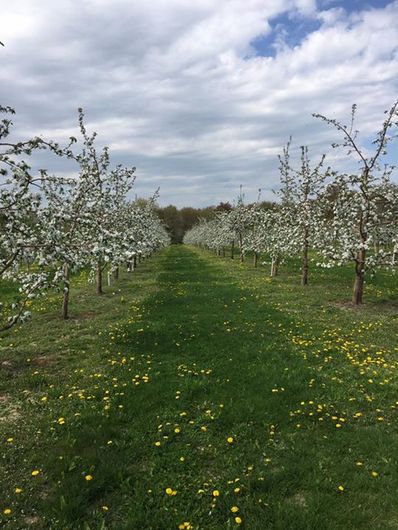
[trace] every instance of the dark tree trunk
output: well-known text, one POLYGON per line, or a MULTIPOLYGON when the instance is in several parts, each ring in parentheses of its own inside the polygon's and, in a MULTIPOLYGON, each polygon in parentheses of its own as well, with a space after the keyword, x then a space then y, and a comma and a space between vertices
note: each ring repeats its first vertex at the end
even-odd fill
POLYGON ((365 270, 366 251, 363 249, 358 252, 357 257, 355 264, 355 278, 353 292, 352 302, 354 305, 358 305, 362 304, 363 300, 364 280, 365 270))
POLYGON ((239 238, 239 242, 240 258, 240 262, 243 263, 244 261, 244 257, 243 244, 242 237, 240 234, 239 238))
POLYGON ((234 259, 234 241, 232 241, 231 248, 231 259, 234 259))
POLYGON ((275 277, 278 275, 279 259, 275 258, 277 259, 272 259, 271 268, 271 277, 275 277))
POLYGON ((101 263, 100 260, 97 264, 96 273, 96 293, 100 295, 103 294, 103 290, 102 285, 103 284, 102 269, 101 263))
POLYGON ((64 319, 68 319, 69 315, 69 303, 70 289, 69 268, 68 264, 64 264, 63 272, 64 282, 63 296, 62 311, 62 318, 64 319))
POLYGON ((254 268, 257 268, 258 259, 258 255, 257 252, 254 252, 253 259, 253 264, 254 268))
POLYGON ((309 251, 308 234, 308 232, 306 229, 304 240, 303 250, 302 263, 302 270, 301 285, 305 286, 308 285, 309 265, 309 259, 308 255, 309 251))
POLYGON ((222 257, 225 258, 225 249, 223 246, 222 251, 222 257))
POLYGON ((137 266, 137 257, 138 256, 134 255, 133 260, 133 269, 134 271, 137 266))
POLYGON ((394 248, 392 255, 392 260, 391 262, 394 267, 396 263, 396 262, 398 259, 398 251, 394 248))
POLYGON ((119 279, 119 266, 117 266, 114 271, 114 279, 117 280, 119 279))

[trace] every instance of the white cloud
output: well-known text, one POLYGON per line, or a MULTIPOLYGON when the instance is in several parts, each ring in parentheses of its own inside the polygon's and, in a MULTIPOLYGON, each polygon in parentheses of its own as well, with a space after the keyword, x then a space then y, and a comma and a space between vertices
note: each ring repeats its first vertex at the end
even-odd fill
POLYGON ((99 140, 112 146, 115 161, 137 166, 137 191, 146 194, 161 185, 161 200, 178 204, 207 204, 221 198, 230 201, 241 183, 254 194, 259 187, 269 190, 276 186, 278 178, 277 153, 291 134, 297 145, 308 143, 315 156, 327 150, 335 134, 310 116, 312 112, 320 112, 343 120, 348 119, 352 102, 359 104, 358 127, 367 135, 374 133, 383 117, 383 111, 398 96, 398 0, 383 8, 348 14, 336 2, 317 11, 314 0, 151 0, 58 0, 56 4, 47 0, 20 0, 2 7, 0 38, 7 45, 1 51, 2 65, 0 71, 1 103, 15 106, 18 113, 15 123, 25 135, 40 133, 60 139, 76 133, 76 108, 84 106, 89 128, 99 131, 99 140), (282 14, 289 15, 291 25, 306 20, 319 20, 321 27, 304 37, 300 44, 291 48, 282 40, 275 53, 265 57, 255 55, 252 42, 260 37, 273 38, 273 18, 282 14))

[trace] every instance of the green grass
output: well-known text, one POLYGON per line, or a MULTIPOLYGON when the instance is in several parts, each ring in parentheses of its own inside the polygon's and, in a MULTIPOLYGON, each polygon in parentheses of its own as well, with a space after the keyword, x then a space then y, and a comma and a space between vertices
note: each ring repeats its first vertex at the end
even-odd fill
POLYGON ((385 273, 371 280, 366 289, 366 305, 359 310, 349 306, 352 272, 349 268, 313 272, 309 288, 300 287, 298 263, 293 260, 281 269, 281 276, 271 280, 262 266, 257 269, 189 247, 172 246, 142 265, 134 274, 126 274, 100 298, 93 294, 94 286, 79 282, 72 295, 71 319, 66 323, 58 319, 55 294, 30 323, 12 331, 0 341, 0 437, 3 453, 0 480, 1 524, 8 529, 35 528, 65 529, 176 529, 186 521, 195 530, 242 528, 253 530, 280 529, 386 529, 398 527, 398 436, 396 427, 397 403, 398 331, 396 279, 385 273), (167 495, 167 487, 177 494, 167 495))

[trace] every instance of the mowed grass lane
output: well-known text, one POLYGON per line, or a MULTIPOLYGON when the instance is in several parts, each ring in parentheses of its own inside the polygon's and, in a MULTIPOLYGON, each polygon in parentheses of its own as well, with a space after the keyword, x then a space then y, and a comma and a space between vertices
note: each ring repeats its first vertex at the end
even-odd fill
MULTIPOLYGON (((310 322, 306 324, 267 299, 268 284, 244 286, 245 270, 232 268, 190 247, 171 246, 146 265, 143 272, 127 279, 129 310, 120 309, 123 299, 106 300, 110 313, 90 326, 96 338, 87 348, 83 337, 80 361, 74 352, 68 374, 65 360, 58 380, 43 367, 22 379, 31 394, 31 402, 24 407, 29 416, 25 429, 10 442, 4 441, 8 488, 0 502, 13 513, 2 517, 6 528, 96 528, 169 530, 177 528, 196 529, 247 528, 252 530, 277 529, 384 529, 398 527, 398 481, 395 388, 392 378, 397 365, 393 352, 381 351, 382 363, 371 363, 356 356, 353 362, 344 352, 357 350, 335 328, 315 335, 310 322), (141 301, 134 304, 134 282, 139 282, 141 301), (33 385, 34 376, 43 378, 41 383, 33 385), (368 368, 374 371, 370 384, 368 368)), ((20 328, 21 341, 27 329, 20 328)))

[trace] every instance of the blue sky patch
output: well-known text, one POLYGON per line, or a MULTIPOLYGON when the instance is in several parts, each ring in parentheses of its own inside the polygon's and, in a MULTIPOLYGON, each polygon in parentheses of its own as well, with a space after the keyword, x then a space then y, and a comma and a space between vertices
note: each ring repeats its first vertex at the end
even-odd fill
MULTIPOLYGON (((264 56, 273 57, 277 54, 279 45, 283 42, 290 48, 300 45, 308 35, 318 30, 322 26, 322 21, 310 15, 308 16, 294 12, 286 12, 269 20, 272 30, 267 35, 259 36, 250 43, 254 51, 256 56, 264 56)), ((326 10, 336 8, 343 8, 349 14, 355 12, 378 8, 383 8, 392 3, 392 0, 317 0, 317 6, 318 10, 326 10)))
POLYGON ((318 30, 321 25, 321 21, 313 18, 298 16, 291 17, 287 12, 271 20, 270 23, 272 30, 269 34, 259 37, 250 43, 258 56, 275 56, 278 49, 278 42, 281 40, 287 44, 290 48, 297 46, 304 40, 306 36, 318 30))
POLYGON ((349 13, 366 10, 372 8, 383 8, 392 3, 393 3, 393 0, 318 0, 317 3, 318 9, 327 9, 339 7, 342 7, 349 13))

